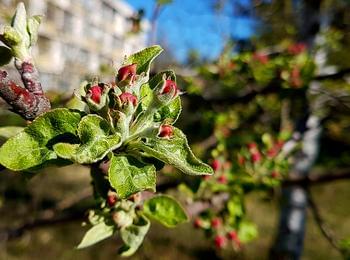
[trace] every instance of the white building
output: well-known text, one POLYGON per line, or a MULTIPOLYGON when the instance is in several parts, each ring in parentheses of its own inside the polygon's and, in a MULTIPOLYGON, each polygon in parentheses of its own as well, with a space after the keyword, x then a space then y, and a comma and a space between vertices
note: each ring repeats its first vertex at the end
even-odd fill
MULTIPOLYGON (((146 34, 150 25, 146 21, 142 21, 141 26, 141 32, 137 33, 131 33, 132 29, 132 22, 130 18, 135 16, 136 11, 132 7, 122 0, 24 0, 27 10, 30 15, 39 14, 43 14, 44 18, 40 29, 37 47, 33 50, 33 55, 37 66, 40 72, 44 88, 64 90, 76 88, 85 76, 99 75, 99 69, 101 65, 113 65, 118 66, 122 61, 125 55, 128 55, 145 47, 146 43, 146 34)), ((4 0, 0 0, 3 6, 15 6, 18 1, 4 0)))

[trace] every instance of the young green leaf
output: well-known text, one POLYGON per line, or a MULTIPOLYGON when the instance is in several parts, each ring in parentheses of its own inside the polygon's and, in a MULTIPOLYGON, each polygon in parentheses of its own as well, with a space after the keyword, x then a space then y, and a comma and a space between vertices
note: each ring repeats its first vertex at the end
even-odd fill
POLYGON ((125 245, 119 249, 119 254, 122 256, 126 256, 124 257, 130 256, 135 253, 142 243, 144 238, 148 231, 150 226, 150 222, 149 221, 146 217, 142 216, 141 216, 138 222, 136 223, 121 229, 120 232, 121 237, 125 245))
POLYGON ((114 226, 110 225, 106 225, 105 222, 101 222, 96 225, 95 225, 86 232, 82 240, 77 247, 77 249, 80 249, 88 247, 97 243, 107 238, 112 236, 115 230, 114 226))
POLYGON ((50 145, 58 141, 58 139, 66 134, 75 134, 81 117, 81 113, 76 111, 72 111, 68 109, 60 108, 50 111, 38 117, 27 127, 21 132, 7 141, 0 149, 0 163, 7 168, 16 171, 25 170, 40 165, 49 160, 58 158, 57 157, 56 153, 52 150, 50 145))
POLYGON ((188 221, 188 218, 184 210, 178 202, 174 199, 168 196, 161 195, 152 198, 144 202, 144 211, 145 215, 153 219, 158 221, 165 226, 171 228, 177 225, 188 221))
POLYGON ((167 164, 171 165, 182 171, 183 173, 191 175, 208 175, 213 174, 213 169, 208 165, 199 160, 192 152, 188 144, 186 137, 182 132, 182 131, 174 127, 173 134, 170 138, 161 138, 157 136, 157 132, 154 132, 152 137, 150 137, 145 140, 142 139, 136 142, 130 143, 129 148, 133 151, 139 152, 142 155, 149 157, 154 157, 162 161, 167 164))
POLYGON ((14 136, 20 132, 23 131, 24 127, 14 126, 3 126, 5 127, 0 127, 0 137, 4 139, 9 139, 9 138, 14 136))
POLYGON ((141 51, 131 55, 124 61, 124 64, 131 64, 136 63, 137 65, 137 74, 141 74, 143 72, 148 76, 150 68, 150 66, 153 61, 163 50, 160 46, 156 45, 149 47, 142 50, 141 51))
POLYGON ((241 221, 239 225, 239 230, 238 235, 239 239, 242 243, 246 243, 256 238, 258 234, 257 228, 255 224, 249 221, 241 221))
POLYGON ((108 152, 117 148, 121 145, 121 137, 119 133, 113 134, 111 136, 111 130, 109 124, 106 120, 99 116, 94 114, 90 114, 84 117, 83 117, 79 124, 78 129, 78 135, 81 141, 81 144, 59 143, 54 145, 54 150, 57 154, 59 156, 65 159, 68 159, 81 164, 87 163, 92 163, 96 162, 100 160, 107 155, 108 152))
POLYGON ((153 165, 145 164, 139 161, 132 157, 128 156, 120 156, 114 155, 111 160, 109 171, 108 170, 110 184, 117 191, 118 197, 122 199, 127 198, 131 195, 140 191, 148 189, 155 191, 156 187, 156 170, 153 165))
POLYGON ((30 46, 34 46, 37 41, 38 35, 38 31, 42 18, 42 16, 40 15, 36 15, 29 18, 28 17, 27 24, 27 28, 30 38, 30 46))
POLYGON ((16 12, 12 19, 12 27, 21 35, 22 41, 25 47, 29 47, 30 43, 29 35, 27 31, 27 16, 24 4, 21 1, 17 6, 16 12))

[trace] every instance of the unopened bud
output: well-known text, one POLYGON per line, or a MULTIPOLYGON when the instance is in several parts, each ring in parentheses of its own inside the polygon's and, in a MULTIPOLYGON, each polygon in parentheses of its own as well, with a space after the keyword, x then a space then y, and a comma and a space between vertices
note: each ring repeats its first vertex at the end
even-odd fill
POLYGON ((128 81, 129 83, 133 83, 135 79, 136 75, 137 64, 135 63, 133 64, 127 65, 122 67, 118 70, 118 74, 117 78, 119 82, 124 81, 128 81))
POLYGON ((133 95, 129 93, 126 92, 119 95, 119 98, 122 104, 125 104, 132 103, 135 108, 136 106, 138 101, 136 96, 133 95))
POLYGON ((172 137, 173 133, 173 127, 170 125, 161 125, 159 129, 158 136, 162 138, 168 138, 172 137))

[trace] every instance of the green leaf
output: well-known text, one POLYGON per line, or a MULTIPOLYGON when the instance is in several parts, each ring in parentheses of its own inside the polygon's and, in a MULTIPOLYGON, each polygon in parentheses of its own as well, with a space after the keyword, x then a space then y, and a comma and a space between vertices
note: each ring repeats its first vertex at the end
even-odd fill
POLYGON ((257 228, 255 224, 249 221, 242 221, 241 223, 240 221, 238 235, 239 239, 242 243, 246 243, 256 238, 258 234, 257 228))
POLYGON ((56 159, 57 157, 56 153, 51 148, 52 144, 56 143, 61 138, 65 137, 66 134, 75 134, 79 122, 81 118, 81 113, 76 111, 72 111, 68 109, 61 108, 50 111, 36 118, 32 123, 21 132, 7 141, 0 149, 0 163, 7 168, 16 171, 25 170, 40 165, 49 160, 56 159))
POLYGON ((0 137, 5 139, 9 139, 9 138, 14 136, 20 132, 23 131, 24 127, 14 126, 6 126, 4 127, 0 127, 0 137))
POLYGON ((21 1, 17 6, 16 12, 12 19, 12 27, 21 35, 22 41, 26 47, 29 47, 30 44, 30 40, 29 35, 27 31, 27 17, 25 7, 23 3, 21 1))
POLYGON ((228 210, 230 214, 231 218, 243 216, 244 212, 241 199, 237 196, 232 196, 234 197, 231 197, 227 204, 228 210))
POLYGON ((138 222, 129 226, 125 227, 120 230, 120 234, 122 239, 125 244, 124 246, 119 249, 119 254, 122 256, 126 256, 124 257, 130 256, 135 253, 142 243, 144 239, 144 238, 148 231, 150 226, 150 223, 148 219, 142 216, 141 216, 138 222))
POLYGON ((80 249, 88 247, 97 243, 107 238, 112 236, 114 232, 114 226, 110 225, 106 225, 105 222, 101 222, 96 225, 95 225, 86 232, 82 240, 78 246, 77 245, 77 249, 80 249))
POLYGON ((171 228, 177 225, 188 221, 188 218, 184 210, 178 202, 172 198, 168 196, 161 195, 152 198, 144 202, 144 211, 145 215, 153 219, 158 221, 165 226, 171 228))
POLYGON ((3 66, 9 63, 11 60, 13 56, 12 55, 11 49, 8 48, 4 46, 0 46, 0 66, 3 66))
POLYGON ((142 139, 136 142, 130 143, 129 149, 133 151, 141 153, 141 155, 148 157, 154 157, 162 161, 167 164, 171 165, 182 171, 183 173, 191 175, 208 175, 213 174, 213 169, 208 165, 204 163, 196 157, 192 152, 188 144, 186 137, 182 132, 182 131, 174 127, 173 128, 173 135, 170 139, 166 138, 159 138, 157 135, 157 131, 153 131, 153 136, 148 138, 142 139))
POLYGON ((131 195, 140 191, 148 189, 155 191, 156 187, 156 170, 153 165, 145 164, 139 161, 132 157, 128 156, 120 156, 114 155, 111 160, 109 171, 109 180, 111 185, 116 191, 118 195, 121 199, 127 198, 131 195))
POLYGON ((29 34, 30 38, 30 46, 32 46, 37 42, 38 36, 38 30, 41 23, 42 17, 41 15, 37 15, 30 17, 27 22, 27 30, 29 34))
POLYGON ((150 66, 153 61, 163 50, 160 46, 156 45, 152 46, 144 49, 139 52, 133 54, 128 57, 127 58, 124 62, 125 65, 135 63, 137 64, 137 74, 141 74, 143 72, 147 74, 145 75, 148 75, 150 68, 150 66))
POLYGON ((68 159, 81 164, 88 164, 96 162, 104 158, 107 154, 109 152, 117 148, 121 145, 121 137, 119 133, 114 134, 110 135, 111 133, 111 129, 108 122, 100 116, 94 114, 90 114, 84 117, 83 117, 79 124, 78 129, 78 135, 81 141, 81 144, 59 143, 55 144, 53 148, 57 155, 65 159, 68 159))

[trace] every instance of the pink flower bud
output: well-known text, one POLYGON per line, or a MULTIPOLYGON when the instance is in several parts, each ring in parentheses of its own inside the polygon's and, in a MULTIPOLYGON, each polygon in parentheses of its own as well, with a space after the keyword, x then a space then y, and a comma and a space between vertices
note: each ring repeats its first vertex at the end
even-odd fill
POLYGON ((91 95, 91 99, 96 103, 99 104, 101 99, 102 92, 102 88, 100 86, 96 85, 92 86, 88 91, 88 94, 91 95))
POLYGON ((291 72, 290 77, 290 83, 292 87, 298 88, 302 86, 303 85, 303 81, 302 81, 300 73, 300 69, 298 67, 294 67, 291 72))
POLYGON ((256 163, 261 161, 262 157, 259 151, 257 151, 251 154, 251 158, 253 163, 256 163))
POLYGON ((201 228, 203 224, 201 219, 199 218, 197 218, 195 219, 193 224, 195 228, 201 228))
POLYGON ((222 184, 227 184, 227 180, 226 176, 222 175, 219 177, 218 177, 217 181, 222 184))
POLYGON ((220 218, 213 218, 211 221, 211 226, 213 229, 217 229, 221 224, 221 222, 220 218))
POLYGON ((268 55, 261 53, 254 53, 252 59, 253 57, 253 60, 260 62, 260 63, 265 65, 266 64, 268 63, 269 59, 268 55))
POLYGON ((253 142, 254 143, 250 143, 247 145, 249 150, 252 150, 257 148, 257 144, 253 142))
POLYGON ((272 172, 271 173, 271 177, 276 179, 277 178, 281 177, 280 176, 279 172, 275 171, 274 171, 272 172))
POLYGON ((238 236, 236 231, 233 230, 227 233, 227 237, 229 240, 233 240, 234 241, 238 240, 238 236))
POLYGON ((238 155, 237 161, 238 159, 238 164, 241 166, 243 166, 245 162, 245 158, 241 155, 238 155))
POLYGON ((117 75, 118 81, 130 80, 131 83, 135 80, 137 65, 135 62, 134 64, 128 65, 121 67, 118 71, 118 77, 117 75))
POLYGON ((118 199, 116 195, 112 193, 110 194, 108 194, 107 199, 106 201, 109 207, 113 207, 116 203, 118 199))
POLYGON ((291 45, 290 45, 287 50, 290 54, 295 55, 299 54, 305 51, 307 46, 305 45, 307 44, 301 43, 296 43, 291 45))
POLYGON ((166 94, 172 91, 174 91, 174 97, 178 92, 178 88, 175 82, 171 80, 165 80, 165 83, 162 90, 161 94, 166 94))
POLYGON ((211 163, 211 167, 212 167, 214 171, 216 171, 220 169, 221 165, 220 161, 218 159, 214 159, 211 163))
POLYGON ((223 236, 217 235, 214 239, 215 244, 217 248, 221 249, 225 247, 227 242, 226 238, 223 236))
POLYGON ((161 125, 159 131, 158 136, 164 138, 170 138, 173 134, 173 127, 170 125, 161 125))
POLYGON ((267 157, 271 158, 271 159, 275 157, 278 153, 279 149, 276 149, 276 147, 274 147, 270 148, 267 152, 267 157))
POLYGON ((129 102, 133 104, 134 108, 136 106, 138 101, 137 102, 137 97, 129 93, 125 92, 120 95, 119 96, 120 99, 123 104, 128 104, 129 102))

